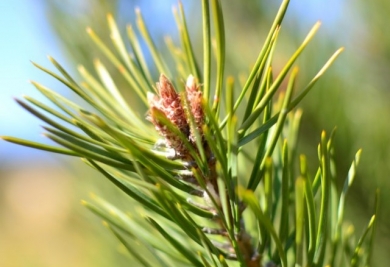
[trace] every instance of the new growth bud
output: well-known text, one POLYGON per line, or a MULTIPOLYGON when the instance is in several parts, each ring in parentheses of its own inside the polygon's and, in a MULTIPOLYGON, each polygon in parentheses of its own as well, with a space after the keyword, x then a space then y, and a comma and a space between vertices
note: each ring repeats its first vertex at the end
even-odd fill
POLYGON ((200 135, 202 136, 202 126, 204 123, 204 113, 202 105, 202 93, 199 89, 199 85, 196 82, 195 78, 191 75, 187 78, 186 87, 186 93, 189 104, 190 111, 192 115, 194 118, 195 123, 195 127, 196 129, 191 129, 189 138, 192 143, 195 143, 196 139, 195 134, 195 130, 197 130, 200 135))
POLYGON ((188 152, 181 139, 161 122, 161 117, 163 116, 175 126, 181 132, 186 136, 189 134, 189 127, 181 101, 180 96, 175 90, 173 84, 169 81, 165 75, 161 74, 159 80, 156 84, 158 90, 159 96, 149 93, 148 96, 150 110, 148 119, 154 124, 156 129, 162 137, 164 137, 168 145, 175 150, 177 157, 185 157, 188 152))
POLYGON ((181 97, 167 77, 161 74, 159 80, 156 84, 158 91, 158 96, 151 93, 148 94, 148 99, 150 107, 149 115, 148 119, 154 124, 156 129, 165 140, 169 147, 175 150, 177 158, 188 159, 190 158, 188 150, 183 143, 183 141, 162 122, 160 118, 164 117, 186 137, 190 144, 196 147, 196 138, 195 131, 198 131, 202 137, 202 126, 204 123, 204 112, 202 106, 202 93, 199 89, 199 86, 196 82, 195 78, 191 75, 187 79, 185 87, 185 96, 188 103, 188 111, 183 104, 181 97), (189 113, 191 113, 195 122, 195 129, 190 129, 189 113))

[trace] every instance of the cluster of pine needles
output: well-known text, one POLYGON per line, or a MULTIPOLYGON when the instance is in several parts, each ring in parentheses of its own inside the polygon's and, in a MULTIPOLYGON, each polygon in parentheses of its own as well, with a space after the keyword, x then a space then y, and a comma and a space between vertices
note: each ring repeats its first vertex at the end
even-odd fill
POLYGON ((236 83, 235 76, 225 76, 225 31, 220 0, 202 0, 203 59, 196 59, 181 2, 174 11, 180 38, 179 46, 167 38, 170 55, 161 54, 150 35, 140 11, 136 10, 136 28, 127 27, 127 43, 123 39, 112 16, 107 15, 114 50, 110 49, 91 29, 86 30, 94 42, 127 83, 128 88, 149 113, 147 115, 132 108, 123 98, 107 68, 99 59, 95 61, 95 70, 78 69, 83 81, 78 83, 52 58, 48 58, 60 74, 34 63, 39 68, 76 93, 92 109, 88 111, 83 107, 36 82, 31 82, 53 105, 49 106, 30 97, 17 101, 22 107, 46 123, 44 135, 60 146, 47 145, 11 137, 1 137, 7 141, 47 151, 81 158, 129 197, 129 206, 139 205, 131 211, 119 209, 104 199, 94 196, 83 204, 103 219, 106 226, 127 249, 133 259, 134 266, 283 266, 369 266, 377 220, 374 214, 360 238, 355 239, 352 225, 344 222, 344 209, 346 196, 354 178, 360 155, 358 150, 345 179, 345 184, 341 192, 337 192, 333 144, 334 134, 321 133, 317 160, 318 168, 314 176, 308 173, 307 160, 304 155, 297 156, 297 140, 302 111, 296 107, 342 51, 337 50, 305 87, 296 89, 295 81, 299 70, 293 65, 320 27, 316 23, 303 41, 277 75, 273 72, 272 64, 281 24, 289 2, 283 1, 255 62, 244 83, 236 83), (139 38, 147 45, 153 64, 147 62, 139 38), (175 68, 169 68, 166 59, 167 55, 175 61, 175 68), (150 65, 157 70, 158 76, 153 75, 150 65))

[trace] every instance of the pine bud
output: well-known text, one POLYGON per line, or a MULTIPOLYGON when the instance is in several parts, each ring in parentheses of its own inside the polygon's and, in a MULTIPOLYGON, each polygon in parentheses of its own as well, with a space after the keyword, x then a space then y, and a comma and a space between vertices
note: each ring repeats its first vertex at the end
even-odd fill
POLYGON ((189 133, 189 127, 181 101, 180 96, 175 90, 173 85, 162 73, 157 84, 156 85, 159 93, 159 97, 150 93, 148 94, 148 98, 150 106, 149 120, 154 124, 156 129, 160 135, 166 139, 167 143, 176 153, 180 157, 185 157, 189 153, 178 136, 168 129, 158 118, 162 114, 187 137, 189 133))
MULTIPOLYGON (((204 123, 204 113, 202 105, 202 93, 199 89, 200 87, 196 82, 195 78, 191 75, 187 78, 186 85, 186 91, 187 97, 189 104, 190 112, 191 112, 195 122, 195 127, 199 134, 202 136, 202 126, 204 123)), ((191 129, 190 135, 189 138, 194 144, 195 142, 195 134, 194 129, 191 129)))

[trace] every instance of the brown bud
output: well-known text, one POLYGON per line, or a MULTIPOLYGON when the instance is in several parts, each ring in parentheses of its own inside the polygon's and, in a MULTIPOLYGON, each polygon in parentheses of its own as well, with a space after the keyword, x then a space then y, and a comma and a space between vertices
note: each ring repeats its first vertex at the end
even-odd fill
MULTIPOLYGON (((176 156, 182 157, 186 157, 188 153, 188 151, 184 145, 182 141, 177 135, 175 132, 170 129, 165 125, 164 120, 169 120, 166 115, 163 111, 154 106, 150 108, 149 115, 149 120, 154 124, 155 128, 162 137, 166 140, 167 144, 169 147, 174 149, 175 151, 176 156)), ((173 125, 174 127, 177 125, 173 125)))
MULTIPOLYGON (((202 126, 204 123, 204 113, 202 105, 202 93, 199 89, 200 87, 196 82, 195 78, 191 75, 187 78, 186 87, 186 92, 190 110, 191 113, 194 118, 196 130, 202 135, 202 126)), ((190 137, 189 137, 192 142, 195 142, 195 134, 193 129, 191 129, 190 137)))
POLYGON ((164 74, 161 74, 158 83, 156 83, 157 88, 161 99, 162 104, 166 107, 169 107, 173 103, 178 100, 180 101, 179 96, 175 90, 173 86, 173 85, 164 74))
POLYGON ((157 131, 165 138, 169 146, 174 149, 179 156, 185 156, 186 150, 184 146, 178 137, 167 129, 157 118, 156 113, 157 111, 161 113, 175 126, 186 136, 188 136, 189 128, 183 107, 181 102, 180 95, 176 92, 172 83, 162 74, 160 77, 159 81, 156 85, 159 93, 159 97, 150 93, 148 94, 148 98, 150 106, 150 110, 149 119, 155 126, 157 131))

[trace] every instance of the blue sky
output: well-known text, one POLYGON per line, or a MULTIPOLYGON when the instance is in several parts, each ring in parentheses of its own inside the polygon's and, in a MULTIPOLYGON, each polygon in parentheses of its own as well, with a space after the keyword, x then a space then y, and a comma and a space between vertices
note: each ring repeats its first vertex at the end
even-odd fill
MULTIPOLYGON (((14 97, 20 97, 25 94, 41 99, 39 94, 29 82, 30 79, 51 83, 46 75, 32 66, 29 60, 48 65, 46 55, 52 55, 61 61, 66 61, 61 56, 61 52, 58 47, 53 33, 47 23, 43 7, 41 1, 21 0, 16 1, 0 1, 0 37, 1 35, 0 47, 0 135, 10 135, 32 140, 37 141, 43 139, 40 134, 40 122, 22 109, 13 100, 14 97)), ((44 156, 42 152, 37 151, 10 144, 0 140, 0 160, 4 161, 29 158, 35 155, 44 156)))
MULTIPOLYGON (((40 95, 28 81, 33 79, 49 87, 57 85, 52 79, 32 66, 30 60, 45 66, 51 66, 45 56, 51 55, 68 69, 74 69, 74 66, 69 64, 61 52, 60 47, 54 33, 48 24, 45 13, 44 1, 19 0, 17 1, 0 1, 0 8, 0 97, 0 135, 10 135, 37 141, 46 140, 40 135, 42 131, 40 127, 42 123, 17 105, 12 99, 26 94, 38 99, 42 99, 40 95)), ((300 0, 298 1, 291 1, 290 12, 299 14, 305 19, 305 23, 312 24, 319 19, 323 21, 328 29, 337 28, 337 22, 341 18, 344 8, 341 0, 300 0)), ((35 150, 13 145, 0 140, 0 161, 13 161, 17 159, 27 159, 33 156, 51 156, 35 150)), ((159 16, 155 11, 148 15, 159 16)), ((170 13, 171 5, 165 11, 170 13)), ((142 5, 140 9, 148 9, 142 5)), ((170 0, 167 2, 172 3, 177 2, 170 0)), ((161 5, 164 1, 158 1, 161 5)))

